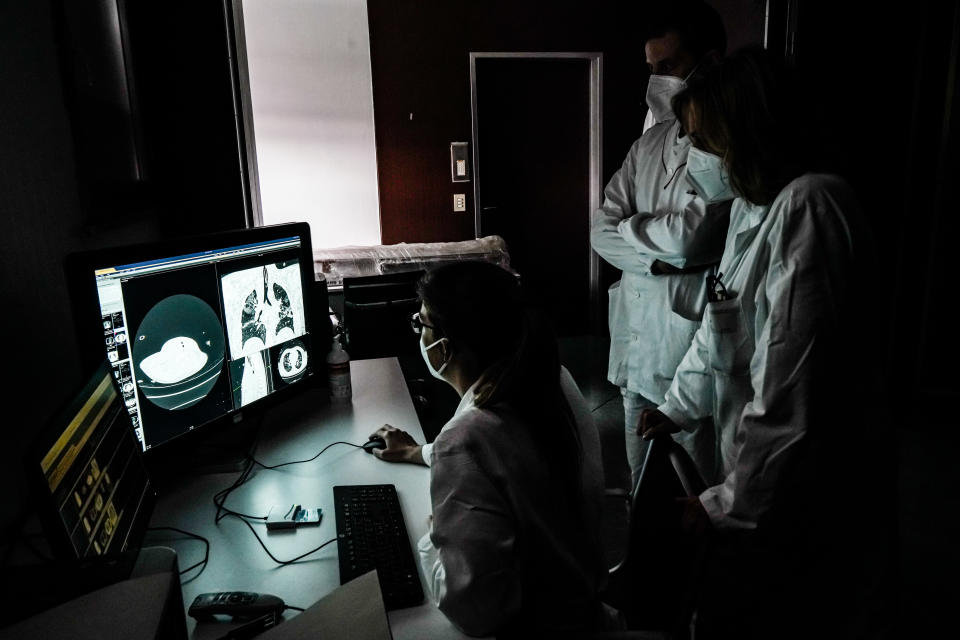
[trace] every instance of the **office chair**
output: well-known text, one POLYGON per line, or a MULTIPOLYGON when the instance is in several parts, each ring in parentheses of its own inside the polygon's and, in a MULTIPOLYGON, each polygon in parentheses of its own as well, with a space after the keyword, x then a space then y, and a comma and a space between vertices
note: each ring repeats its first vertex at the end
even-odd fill
POLYGON ((416 284, 425 271, 418 270, 381 275, 343 278, 343 322, 346 340, 344 347, 353 359, 361 359, 387 357, 418 353, 418 346, 410 327, 410 316, 419 309, 419 300, 416 291, 416 284))
POLYGON ((442 426, 454 412, 459 402, 456 392, 445 383, 432 377, 426 368, 419 350, 419 339, 411 329, 411 316, 421 307, 415 286, 425 271, 400 271, 371 276, 343 277, 343 327, 345 338, 344 347, 353 359, 397 357, 419 419, 428 442, 432 442, 442 426))
POLYGON ((680 509, 675 498, 698 495, 707 487, 686 451, 667 434, 651 440, 631 501, 626 552, 622 561, 610 570, 609 583, 601 599, 622 613, 630 630, 660 631, 663 638, 681 639, 689 637, 689 627, 695 604, 695 594, 705 543, 679 530, 680 509))

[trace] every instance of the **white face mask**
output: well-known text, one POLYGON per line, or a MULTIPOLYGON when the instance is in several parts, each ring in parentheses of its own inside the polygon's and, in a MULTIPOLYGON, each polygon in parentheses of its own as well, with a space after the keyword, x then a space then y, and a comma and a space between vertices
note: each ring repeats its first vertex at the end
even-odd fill
POLYGON ((434 368, 428 356, 428 350, 447 340, 447 338, 442 338, 427 346, 425 346, 422 340, 419 341, 421 354, 432 376, 438 379, 443 380, 442 374, 449 363, 449 359, 443 363, 439 370, 434 368))
POLYGON ((671 105, 672 98, 685 87, 685 80, 674 76, 660 75, 650 75, 646 91, 646 102, 656 122, 658 123, 675 118, 671 105))
POLYGON ((729 177, 720 157, 691 146, 688 155, 686 169, 686 178, 688 182, 702 199, 708 203, 719 202, 735 198, 736 194, 730 184, 729 177))

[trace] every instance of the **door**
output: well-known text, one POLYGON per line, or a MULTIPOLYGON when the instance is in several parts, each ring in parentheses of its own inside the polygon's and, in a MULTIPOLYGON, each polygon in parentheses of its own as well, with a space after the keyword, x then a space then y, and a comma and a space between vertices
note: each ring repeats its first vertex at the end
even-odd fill
POLYGON ((505 239, 513 268, 519 273, 527 293, 549 313, 560 336, 583 335, 597 332, 597 262, 589 243, 590 220, 599 203, 599 94, 600 54, 487 54, 473 53, 472 60, 476 223, 477 236, 498 235, 505 239))

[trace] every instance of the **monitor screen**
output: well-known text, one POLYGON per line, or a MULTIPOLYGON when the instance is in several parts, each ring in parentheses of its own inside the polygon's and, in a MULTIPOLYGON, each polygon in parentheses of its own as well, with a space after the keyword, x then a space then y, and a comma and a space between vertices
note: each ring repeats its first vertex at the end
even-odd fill
POLYGON ((198 428, 238 414, 241 409, 283 391, 313 375, 310 318, 313 266, 308 224, 300 223, 256 228, 160 244, 95 252, 79 258, 81 275, 94 285, 99 324, 78 318, 81 328, 95 333, 120 385, 123 401, 143 451, 148 451, 198 428))
POLYGON ((153 490, 135 441, 130 432, 130 422, 113 380, 113 369, 104 363, 63 410, 53 420, 37 450, 33 461, 40 473, 33 476, 41 478, 42 514, 52 547, 64 559, 82 559, 139 550, 140 540, 152 510, 153 490))

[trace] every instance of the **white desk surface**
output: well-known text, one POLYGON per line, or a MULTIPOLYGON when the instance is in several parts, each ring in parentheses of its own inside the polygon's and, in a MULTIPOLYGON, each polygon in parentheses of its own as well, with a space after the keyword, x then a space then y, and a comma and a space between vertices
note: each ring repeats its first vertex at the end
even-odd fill
MULTIPOLYGON (((336 542, 292 565, 279 566, 269 558, 244 523, 230 516, 214 526, 213 494, 233 483, 238 473, 220 473, 193 477, 161 495, 150 525, 177 527, 206 537, 210 542, 209 564, 199 577, 183 585, 183 600, 186 608, 199 593, 223 591, 251 591, 277 595, 290 605, 306 608, 340 585, 336 542)), ((395 484, 416 561, 416 541, 427 532, 430 511, 429 469, 422 466, 386 463, 358 448, 337 444, 313 461, 272 470, 257 469, 246 484, 231 493, 225 506, 249 515, 266 515, 271 505, 298 503, 305 508, 323 508, 321 525, 286 531, 267 531, 264 524, 252 524, 276 558, 289 560, 336 537, 332 486, 339 484, 395 484)), ((351 365, 353 396, 351 404, 329 404, 325 389, 314 389, 268 411, 255 457, 266 465, 310 458, 326 445, 339 440, 360 444, 385 422, 408 431, 419 443, 425 440, 396 358, 353 361, 351 365)), ((388 612, 393 638, 464 638, 426 596, 423 605, 388 612)), ((165 532, 151 534, 147 544, 163 544, 177 549, 181 570, 202 559, 203 543, 182 538, 170 541, 165 532)), ((226 622, 197 623, 188 616, 188 631, 192 639, 218 638, 237 625, 226 622)), ((297 612, 288 610, 283 617, 290 619, 297 612)), ((421 585, 426 585, 421 569, 421 585)))

